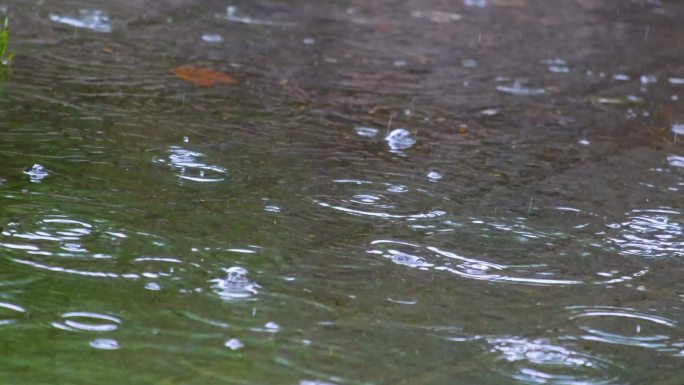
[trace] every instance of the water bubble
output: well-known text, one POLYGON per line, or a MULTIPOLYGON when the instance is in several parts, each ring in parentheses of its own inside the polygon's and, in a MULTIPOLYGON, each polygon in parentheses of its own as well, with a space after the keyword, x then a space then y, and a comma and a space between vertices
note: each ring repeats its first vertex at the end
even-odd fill
POLYGON ((30 177, 30 182, 39 183, 50 174, 48 172, 41 164, 35 164, 32 166, 26 168, 23 172, 30 177))
POLYGON ((373 137, 377 135, 379 131, 377 128, 371 127, 370 127, 359 126, 354 128, 355 131, 357 135, 364 137, 373 137))
POLYGON ((61 16, 56 14, 50 14, 49 18, 51 21, 79 28, 88 29, 97 32, 108 33, 112 31, 111 25, 109 23, 109 18, 102 10, 91 10, 81 9, 79 12, 79 18, 65 16, 61 16))
POLYGON ((232 350, 236 350, 240 349, 245 346, 244 345, 240 340, 236 338, 233 338, 225 342, 224 346, 225 346, 232 350))
POLYGON ((218 34, 203 34, 201 38, 204 41, 210 43, 219 43, 223 41, 224 40, 222 36, 218 34))
POLYGON ((103 338, 100 338, 93 340, 90 342, 90 346, 97 349, 106 350, 116 350, 120 348, 120 347, 117 341, 113 339, 103 338))
POLYGON ((408 130, 404 128, 398 128, 393 130, 387 135, 385 139, 388 143, 389 147, 393 150, 404 150, 408 149, 412 147, 416 144, 416 140, 408 130))

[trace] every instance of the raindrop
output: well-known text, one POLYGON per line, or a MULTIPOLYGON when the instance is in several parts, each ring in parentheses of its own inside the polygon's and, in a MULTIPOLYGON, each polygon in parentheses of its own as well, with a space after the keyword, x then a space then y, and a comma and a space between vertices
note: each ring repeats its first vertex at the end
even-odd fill
POLYGON ((404 128, 397 128, 388 134, 385 139, 388 143, 389 147, 393 150, 403 150, 411 148, 416 142, 416 140, 408 130, 404 128))
POLYGON ((225 346, 232 350, 237 350, 243 347, 244 347, 244 345, 240 340, 236 338, 233 338, 225 342, 224 346, 225 346))
POLYGON ((276 332, 280 330, 280 326, 276 323, 271 321, 266 324, 265 325, 265 326, 269 331, 276 332))
POLYGON ((222 279, 216 279, 211 281, 217 283, 213 286, 218 295, 227 300, 242 299, 247 298, 257 293, 258 286, 247 278, 248 271, 241 267, 236 266, 226 269, 226 276, 222 279))
POLYGON ((427 175, 428 178, 433 182, 435 182, 442 178, 442 176, 439 172, 435 171, 430 171, 427 175))
POLYGON ((27 167, 24 171, 24 174, 27 174, 29 177, 31 182, 39 183, 50 174, 48 172, 41 164, 35 164, 31 167, 27 167))

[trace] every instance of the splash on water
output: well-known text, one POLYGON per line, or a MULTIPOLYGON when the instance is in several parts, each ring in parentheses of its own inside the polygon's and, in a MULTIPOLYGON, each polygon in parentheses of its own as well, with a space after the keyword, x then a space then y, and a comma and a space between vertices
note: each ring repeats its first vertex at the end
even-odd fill
POLYGON ((248 272, 245 268, 234 266, 225 270, 225 277, 211 280, 210 282, 214 282, 213 289, 219 296, 225 300, 236 300, 249 298, 258 293, 259 286, 255 283, 249 280, 247 276, 248 272))
POLYGON ((410 131, 404 128, 398 128, 391 131, 385 138, 391 150, 404 150, 409 149, 416 144, 416 140, 410 131))
POLYGON ((41 164, 35 164, 32 166, 26 168, 23 173, 29 176, 31 182, 35 183, 39 183, 50 174, 48 172, 41 164))

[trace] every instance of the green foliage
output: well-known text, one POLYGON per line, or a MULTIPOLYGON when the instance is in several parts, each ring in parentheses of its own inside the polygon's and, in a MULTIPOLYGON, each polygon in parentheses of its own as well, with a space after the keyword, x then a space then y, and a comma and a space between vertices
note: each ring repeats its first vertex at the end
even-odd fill
POLYGON ((7 50, 9 38, 8 19, 6 16, 3 23, 0 27, 0 66, 8 66, 11 62, 14 55, 14 51, 9 51, 7 50))

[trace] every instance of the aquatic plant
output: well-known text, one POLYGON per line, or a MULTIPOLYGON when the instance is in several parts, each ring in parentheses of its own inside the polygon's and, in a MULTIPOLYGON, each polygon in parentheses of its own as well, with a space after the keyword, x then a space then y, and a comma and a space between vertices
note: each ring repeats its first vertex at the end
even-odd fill
POLYGON ((0 66, 8 66, 11 62, 14 55, 14 51, 7 51, 8 44, 9 38, 8 19, 6 16, 3 23, 0 27, 0 66))

